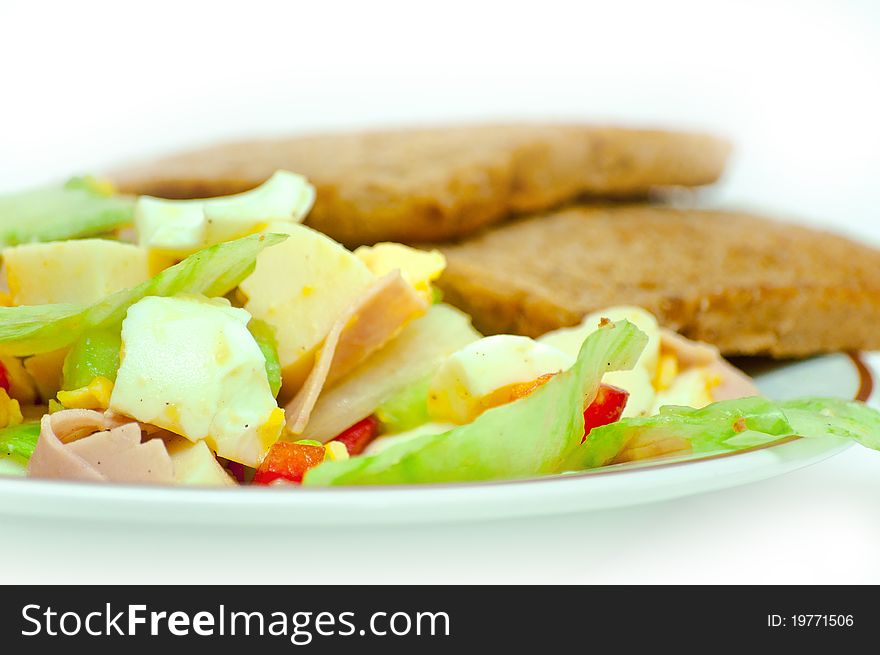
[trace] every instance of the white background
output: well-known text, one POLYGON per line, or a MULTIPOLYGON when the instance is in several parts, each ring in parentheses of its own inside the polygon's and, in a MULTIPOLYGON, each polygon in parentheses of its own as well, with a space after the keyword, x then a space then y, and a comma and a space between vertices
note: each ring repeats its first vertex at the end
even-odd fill
MULTIPOLYGON (((224 137, 346 126, 525 117, 593 120, 714 130, 734 140, 738 149, 730 171, 710 201, 777 212, 880 243, 876 193, 880 169, 880 5, 874 2, 452 2, 243 2, 45 3, 0 1, 0 190, 61 179, 72 173, 106 170, 119 162, 224 137)), ((445 526, 352 533, 242 535, 231 525, 228 535, 169 535, 143 529, 109 538, 105 552, 79 552, 82 543, 73 531, 47 535, 45 526, 0 527, 6 559, 0 581, 178 581, 609 582, 880 582, 880 454, 856 448, 808 470, 751 486, 653 506, 537 521, 494 522, 456 530, 445 526), (315 562, 309 567, 261 565, 269 538, 271 555, 298 554, 315 562), (126 564, 122 553, 154 551, 153 561, 126 564), (87 567, 72 570, 65 562, 75 553, 87 567)))

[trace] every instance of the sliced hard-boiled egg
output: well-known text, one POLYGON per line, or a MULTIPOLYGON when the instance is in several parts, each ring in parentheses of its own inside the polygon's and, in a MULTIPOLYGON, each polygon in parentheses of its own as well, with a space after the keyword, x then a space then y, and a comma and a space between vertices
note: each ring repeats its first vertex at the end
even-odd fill
POLYGON ((323 445, 325 449, 325 458, 329 461, 340 461, 348 459, 350 456, 346 445, 338 441, 330 441, 323 445))
POLYGON ((486 337, 466 346, 445 359, 435 373, 429 385, 427 405, 429 415, 433 420, 463 424, 471 421, 484 411, 517 398, 516 387, 524 383, 530 383, 545 375, 557 373, 571 366, 575 358, 558 349, 522 336, 496 335, 486 337))
POLYGON ((17 305, 34 305, 60 303, 90 304, 102 300, 112 293, 138 285, 149 278, 147 256, 143 250, 133 245, 105 239, 82 239, 76 240, 25 244, 4 250, 3 255, 12 302, 17 305))
POLYGON ((300 222, 310 210, 315 198, 315 190, 304 177, 287 171, 277 171, 272 177, 255 189, 236 195, 206 199, 172 200, 142 196, 137 201, 134 218, 140 245, 149 251, 155 263, 165 256, 171 260, 184 257, 208 246, 240 237, 262 230, 268 223, 280 221, 300 222))
POLYGON ((641 366, 627 371, 614 371, 606 373, 602 379, 603 383, 608 384, 626 390, 629 394, 622 416, 627 417, 650 415, 655 396, 655 391, 651 379, 651 374, 641 366))
POLYGON ((361 297, 376 278, 362 261, 340 244, 325 235, 305 226, 290 223, 270 225, 268 229, 289 234, 289 239, 265 250, 258 256, 254 272, 241 283, 239 290, 245 309, 256 318, 266 322, 274 329, 278 342, 278 353, 283 375, 282 397, 289 398, 299 389, 314 365, 316 352, 341 314, 361 297))
POLYGON ((0 428, 4 428, 21 424, 23 420, 23 416, 19 402, 15 399, 10 397, 4 388, 0 388, 0 428))
POLYGON ((680 368, 678 358, 675 353, 669 352, 665 352, 662 348, 661 350, 655 375, 652 381, 653 386, 658 392, 669 388, 672 384, 679 373, 680 368))
POLYGON ((236 482, 217 460, 215 456, 204 441, 192 442, 180 436, 166 440, 166 448, 172 463, 174 480, 176 484, 195 486, 235 486, 236 482))
POLYGON ((382 242, 372 246, 361 246, 354 251, 355 256, 365 263, 372 273, 379 278, 394 270, 400 270, 402 277, 419 292, 427 295, 431 294, 431 283, 441 275, 446 266, 446 259, 438 250, 424 251, 413 248, 397 243, 382 242))
POLYGON ((247 327, 251 317, 245 310, 234 308, 225 300, 190 296, 144 298, 130 308, 122 326, 122 359, 110 400, 110 410, 168 430, 195 442, 204 440, 217 455, 253 467, 258 466, 271 445, 279 438, 284 421, 283 409, 278 408, 268 382, 263 354, 247 327))
POLYGON ((114 384, 111 380, 102 376, 97 376, 86 386, 71 390, 58 392, 58 401, 64 408, 73 409, 107 410, 114 384))
POLYGON ((704 367, 698 367, 686 370, 675 378, 667 389, 657 392, 651 410, 651 414, 657 414, 662 406, 675 405, 697 408, 705 407, 714 401, 712 391, 720 382, 718 374, 704 367))

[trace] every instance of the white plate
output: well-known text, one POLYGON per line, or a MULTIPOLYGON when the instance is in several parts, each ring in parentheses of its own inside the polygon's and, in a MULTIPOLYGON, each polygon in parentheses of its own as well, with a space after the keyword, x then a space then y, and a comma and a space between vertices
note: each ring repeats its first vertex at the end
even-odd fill
MULTIPOLYGON (((220 526, 292 525, 350 525, 462 521, 587 511, 653 502, 735 486, 775 476, 818 462, 848 447, 849 443, 834 439, 793 439, 784 443, 686 462, 662 462, 615 466, 582 473, 508 482, 393 487, 312 489, 258 488, 216 489, 164 488, 0 478, 0 517, 82 520, 94 522, 220 526)), ((872 375, 859 357, 835 354, 794 363, 758 365, 752 372, 763 392, 774 398, 816 395, 868 399, 873 389, 872 375)))

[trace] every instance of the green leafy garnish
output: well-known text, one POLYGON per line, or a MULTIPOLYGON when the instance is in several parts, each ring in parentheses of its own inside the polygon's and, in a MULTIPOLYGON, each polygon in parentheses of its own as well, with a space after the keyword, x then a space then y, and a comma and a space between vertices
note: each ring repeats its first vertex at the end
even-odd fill
POLYGON ((93 178, 73 178, 64 187, 48 187, 0 196, 0 248, 29 243, 61 240, 101 235, 133 222, 134 197, 108 195, 107 188, 93 178))
POLYGON ((87 331, 114 327, 120 325, 130 306, 147 296, 170 296, 180 293, 199 293, 209 297, 224 296, 252 272, 257 257, 262 250, 286 239, 287 235, 261 234, 219 244, 198 252, 136 287, 120 291, 90 306, 63 304, 13 307, 0 307, 0 354, 24 356, 56 350, 74 343, 87 331))
POLYGON ((771 443, 787 437, 823 438, 836 437, 854 440, 869 448, 880 449, 880 413, 859 402, 834 399, 813 398, 776 402, 758 396, 714 403, 700 409, 675 406, 663 407, 658 415, 649 417, 630 417, 592 430, 587 437, 586 448, 577 450, 566 466, 572 471, 608 465, 634 438, 645 444, 671 438, 683 439, 691 446, 683 456, 692 457, 740 450, 771 443))
POLYGON ((89 385, 96 377, 100 376, 115 382, 120 363, 121 341, 121 335, 120 326, 113 328, 93 330, 85 333, 75 342, 65 358, 63 365, 63 376, 62 389, 67 390, 77 389, 89 385))
POLYGON ((433 375, 428 375, 402 389, 381 404, 375 411, 376 416, 383 425, 386 432, 395 433, 409 430, 430 421, 427 405, 428 390, 433 375))
POLYGON ((792 426, 794 433, 804 437, 817 436, 831 436, 851 439, 865 447, 880 451, 880 412, 860 402, 829 399, 806 398, 786 401, 779 404, 792 426))
POLYGON ((273 328, 267 323, 259 319, 253 319, 248 323, 248 328, 264 356, 267 376, 272 394, 277 397, 282 384, 281 364, 279 359, 277 338, 273 328))
POLYGON ((26 422, 21 424, 0 429, 0 454, 27 462, 33 453, 40 433, 40 422, 26 422))

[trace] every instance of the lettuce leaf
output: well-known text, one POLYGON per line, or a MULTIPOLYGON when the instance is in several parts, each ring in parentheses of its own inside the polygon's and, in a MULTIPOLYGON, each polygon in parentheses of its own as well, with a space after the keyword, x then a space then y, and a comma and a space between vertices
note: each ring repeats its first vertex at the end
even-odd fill
POLYGON ((622 321, 602 327, 585 341, 574 365, 525 398, 488 410, 471 423, 442 434, 415 438, 372 455, 321 464, 308 472, 304 480, 308 486, 418 483, 519 478, 561 472, 565 463, 580 446, 584 430, 583 413, 585 404, 595 396, 603 374, 608 371, 632 368, 647 341, 647 337, 628 321, 622 321))
POLYGON ((98 181, 88 178, 73 178, 64 187, 48 187, 0 196, 0 249, 21 244, 100 235, 132 222, 134 209, 134 197, 109 195, 98 181))
POLYGON ((780 404, 791 425, 794 433, 803 437, 820 436, 834 436, 853 440, 865 447, 880 451, 880 412, 860 402, 829 399, 808 398, 787 401, 780 404))
POLYGON ((62 389, 67 391, 81 388, 90 384, 96 377, 100 376, 115 382, 120 364, 120 355, 122 346, 120 329, 116 325, 116 329, 106 329, 90 330, 84 333, 73 345, 64 360, 62 370, 62 389))
POLYGON ((0 456, 7 456, 19 459, 27 462, 33 453, 40 433, 40 424, 38 420, 0 429, 0 456))
POLYGON ((394 433, 407 431, 429 422, 431 419, 428 413, 427 404, 430 383, 434 375, 430 374, 408 385, 386 400, 376 408, 375 414, 387 432, 394 433))
POLYGON ((210 297, 223 296, 238 285, 253 270, 257 256, 262 250, 286 239, 287 235, 259 234, 216 245, 194 254, 178 264, 163 271, 151 279, 133 288, 120 291, 90 306, 64 304, 10 307, 0 307, 0 354, 24 356, 56 350, 74 343, 87 331, 114 326, 121 323, 130 306, 147 296, 170 296, 180 293, 199 293, 210 297))
POLYGON ((267 323, 259 319, 253 319, 248 323, 248 328, 264 356, 267 376, 273 396, 277 397, 282 385, 281 365, 278 353, 278 343, 274 329, 267 323))
POLYGON ((808 438, 836 437, 852 439, 867 447, 880 450, 880 413, 860 402, 821 398, 811 398, 776 402, 758 396, 714 403, 701 409, 673 406, 663 407, 657 416, 624 418, 617 422, 593 429, 587 437, 586 448, 576 451, 567 463, 568 470, 580 470, 608 465, 634 438, 643 443, 652 443, 671 438, 685 439, 690 445, 690 451, 674 454, 677 459, 734 451, 767 444, 792 436, 808 438))

